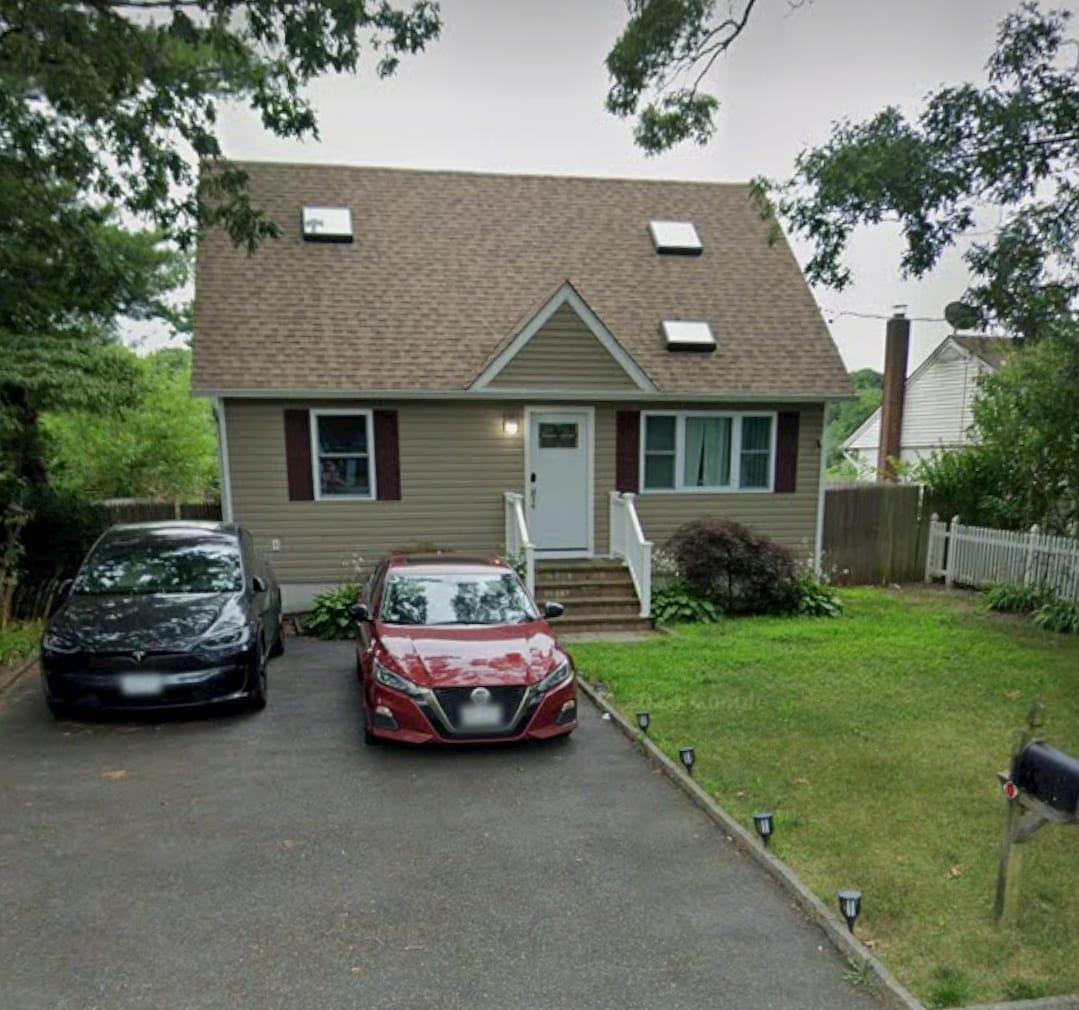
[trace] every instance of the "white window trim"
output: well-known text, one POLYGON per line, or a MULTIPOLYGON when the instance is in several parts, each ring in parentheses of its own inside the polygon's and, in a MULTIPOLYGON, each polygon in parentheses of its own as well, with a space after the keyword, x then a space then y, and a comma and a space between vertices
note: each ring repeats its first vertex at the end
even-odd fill
POLYGON ((642 495, 701 494, 766 494, 774 492, 778 420, 778 411, 724 411, 659 410, 641 412, 639 443, 639 490, 642 495), (708 487, 685 486, 682 482, 684 477, 685 421, 689 417, 732 418, 731 447, 731 485, 708 487), (646 426, 649 417, 672 417, 676 418, 675 439, 675 488, 645 488, 646 426), (769 451, 768 483, 766 487, 740 487, 742 419, 762 417, 771 419, 771 435, 769 451))
POLYGON ((314 497, 315 501, 357 501, 368 502, 377 500, 375 457, 375 436, 373 422, 373 410, 366 408, 343 409, 313 409, 309 412, 311 457, 314 497), (362 416, 366 418, 367 443, 368 480, 370 491, 369 495, 341 494, 322 494, 321 489, 319 458, 318 418, 334 416, 362 416))

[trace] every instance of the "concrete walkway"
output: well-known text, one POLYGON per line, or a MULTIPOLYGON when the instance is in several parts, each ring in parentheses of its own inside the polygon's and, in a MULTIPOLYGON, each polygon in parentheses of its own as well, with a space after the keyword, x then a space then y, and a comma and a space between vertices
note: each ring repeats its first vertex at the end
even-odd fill
POLYGON ((725 843, 712 824, 586 704, 581 729, 565 744, 459 751, 363 747, 350 646, 291 640, 286 656, 271 665, 269 707, 262 715, 137 724, 55 723, 46 713, 34 678, 24 678, 0 700, 0 987, 3 1006, 25 1010, 254 1009, 585 1008, 596 1010, 699 1008, 825 1010, 878 1006, 872 998, 841 980, 845 965, 817 928, 803 920, 769 878, 725 843))

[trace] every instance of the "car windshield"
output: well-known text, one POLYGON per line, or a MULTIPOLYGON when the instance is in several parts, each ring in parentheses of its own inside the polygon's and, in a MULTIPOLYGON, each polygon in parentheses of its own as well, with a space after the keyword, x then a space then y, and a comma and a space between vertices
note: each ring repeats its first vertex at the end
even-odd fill
POLYGON ((485 573, 391 574, 386 583, 380 615, 382 622, 397 625, 495 625, 518 624, 537 619, 537 614, 522 585, 513 573, 485 573))
POLYGON ((241 564, 237 541, 229 537, 211 534, 197 535, 186 532, 182 535, 162 533, 134 536, 114 536, 103 541, 90 553, 73 587, 73 592, 87 594, 171 594, 239 592, 242 588, 241 564))

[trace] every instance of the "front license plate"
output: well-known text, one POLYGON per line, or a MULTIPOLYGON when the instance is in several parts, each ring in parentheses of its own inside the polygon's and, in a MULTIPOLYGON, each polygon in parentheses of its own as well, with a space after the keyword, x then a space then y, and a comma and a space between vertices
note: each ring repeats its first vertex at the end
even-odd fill
POLYGON ((463 705, 460 709, 460 721, 463 728, 472 729, 486 729, 500 727, 503 721, 503 715, 501 707, 495 704, 480 704, 471 703, 463 705))
POLYGON ((162 677, 157 674, 130 674, 121 676, 120 681, 120 691, 126 696, 151 696, 161 694, 163 685, 162 677))

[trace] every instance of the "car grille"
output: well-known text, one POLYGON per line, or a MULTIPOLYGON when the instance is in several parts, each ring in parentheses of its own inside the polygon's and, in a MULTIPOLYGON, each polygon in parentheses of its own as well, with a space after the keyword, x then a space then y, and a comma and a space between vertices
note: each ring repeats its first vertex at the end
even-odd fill
POLYGON ((459 713, 461 706, 468 703, 474 687, 434 689, 434 695, 450 726, 443 726, 436 715, 431 721, 436 730, 443 736, 455 737, 476 736, 487 738, 515 735, 521 731, 535 709, 535 704, 529 704, 518 719, 514 719, 527 688, 512 686, 488 686, 492 702, 499 705, 508 720, 502 727, 479 730, 465 730, 460 727, 459 713))
POLYGON ((157 672, 184 671, 205 666, 205 662, 187 652, 148 651, 141 654, 138 658, 130 652, 96 653, 82 653, 79 658, 81 667, 87 671, 113 673, 144 670, 157 672))

